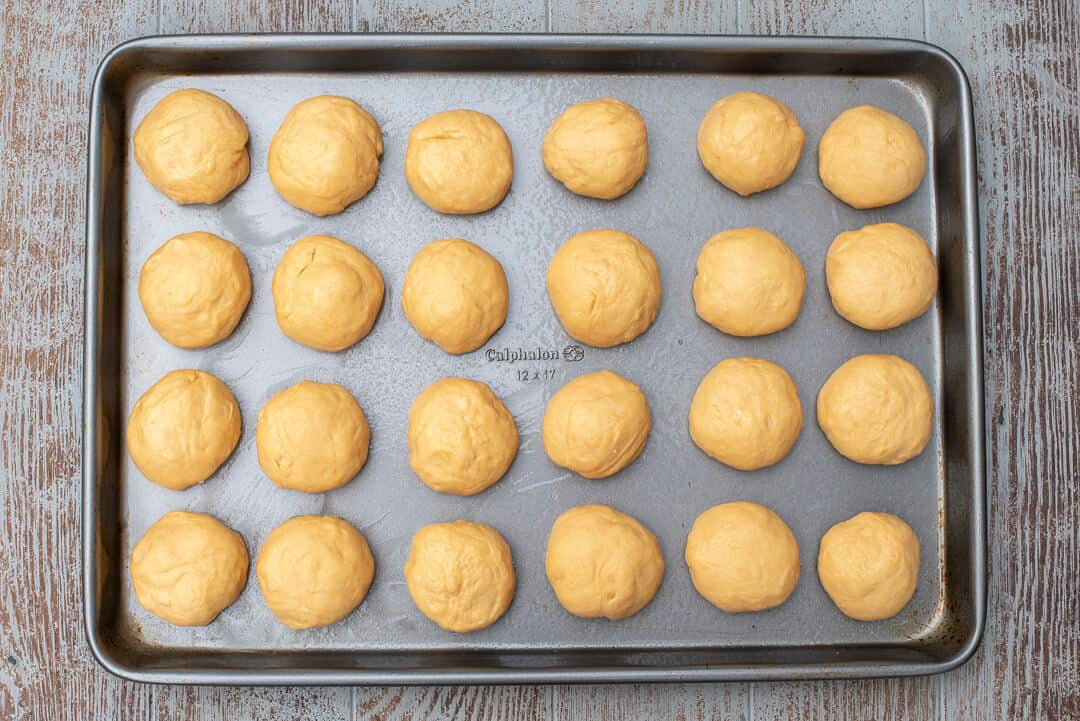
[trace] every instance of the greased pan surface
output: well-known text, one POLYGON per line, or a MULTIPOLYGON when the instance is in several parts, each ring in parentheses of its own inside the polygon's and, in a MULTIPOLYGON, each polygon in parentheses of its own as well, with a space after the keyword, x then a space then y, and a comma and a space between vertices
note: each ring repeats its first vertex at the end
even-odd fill
POLYGON ((84 476, 84 604, 91 647, 110 671, 139 680, 193 683, 387 683, 678 680, 913 674, 940 671, 962 662, 979 642, 984 614, 984 504, 980 300, 970 99, 961 69, 937 48, 908 41, 818 39, 546 36, 329 36, 150 37, 120 47, 104 61, 93 95, 89 180, 84 476), (210 513, 242 533, 253 557, 271 529, 292 515, 337 514, 363 530, 377 559, 376 581, 361 608, 337 625, 296 633, 278 623, 263 603, 253 572, 241 599, 206 628, 175 628, 138 607, 127 572, 130 549, 157 517, 176 508, 210 513), (645 610, 620 622, 577 619, 561 609, 544 576, 543 547, 557 515, 583 503, 606 503, 635 516, 657 533, 668 566, 659 594, 645 610), (566 335, 550 307, 544 283, 548 261, 573 233, 601 227, 624 229, 652 247, 665 285, 660 313, 651 331, 614 350, 582 347, 566 335), (379 119, 386 149, 372 193, 336 217, 318 218, 291 207, 274 192, 265 169, 269 139, 292 104, 318 93, 351 96, 379 119), (134 400, 167 371, 186 366, 212 371, 235 392, 243 412, 244 432, 235 454, 209 482, 178 494, 141 477, 125 451, 122 432, 134 400), (897 467, 858 466, 835 453, 815 422, 816 392, 837 365, 859 353, 897 353, 915 364, 932 385, 937 409, 931 445, 917 459, 897 467), (219 94, 242 114, 250 128, 251 177, 216 206, 177 206, 151 187, 133 162, 129 140, 136 123, 166 93, 187 86, 219 94), (432 493, 409 469, 406 430, 409 405, 426 384, 450 374, 485 380, 513 411, 522 440, 508 476, 482 495, 463 498, 432 493), (279 490, 260 472, 254 445, 255 416, 271 394, 305 378, 342 383, 360 400, 373 430, 370 460, 353 483, 325 495, 279 490), (170 346, 151 329, 137 299, 141 263, 167 238, 193 229, 215 232, 240 246, 253 272, 253 301, 233 337, 207 350, 187 352, 170 346), (801 549, 801 581, 786 605, 758 614, 724 615, 695 593, 682 557, 687 532, 700 511, 729 500, 753 500, 774 508, 793 529, 801 549), (382 269, 388 292, 372 335, 339 355, 316 352, 286 339, 275 322, 269 280, 290 243, 313 232, 334 235, 358 247, 382 269), (742 473, 716 463, 692 445, 686 417, 696 384, 716 361, 739 355, 761 356, 785 366, 798 385, 806 424, 788 458, 762 471, 742 473), (771 229, 790 245, 807 269, 807 295, 799 320, 786 331, 754 340, 727 337, 696 318, 691 295, 695 258, 706 239, 720 230, 749 225, 771 229), (425 523, 458 518, 487 522, 504 534, 513 551, 519 586, 514 603, 497 625, 459 636, 442 631, 414 608, 402 572, 412 534, 425 523), (930 313, 899 329, 871 334, 844 321, 831 308, 824 280, 825 252, 836 233, 883 220, 907 224, 923 234, 940 259, 942 289, 930 313), (411 257, 428 241, 465 237, 493 253, 506 268, 511 295, 508 322, 484 348, 450 357, 418 336, 400 311, 400 286, 411 257), (478 216, 439 216, 410 192, 402 167, 411 125, 434 113, 460 106, 496 117, 512 140, 515 165, 513 187, 500 207, 478 216), (611 479, 589 482, 550 463, 538 433, 547 399, 570 378, 607 367, 640 384, 650 402, 654 427, 641 459, 611 479), (898 513, 912 525, 923 547, 919 587, 909 607, 889 622, 860 623, 840 615, 820 587, 815 569, 818 540, 829 527, 863 509, 898 513), (928 175, 917 193, 896 206, 853 211, 827 192, 817 178, 816 145, 829 122, 844 109, 865 102, 885 108, 912 123, 929 151, 928 175), (597 96, 615 96, 638 107, 649 127, 650 157, 646 175, 630 194, 612 203, 575 196, 546 174, 539 151, 544 130, 568 104, 597 96), (716 183, 701 166, 694 147, 698 122, 714 100, 737 90, 764 91, 793 107, 807 135, 803 156, 791 180, 774 190, 743 199, 716 183))

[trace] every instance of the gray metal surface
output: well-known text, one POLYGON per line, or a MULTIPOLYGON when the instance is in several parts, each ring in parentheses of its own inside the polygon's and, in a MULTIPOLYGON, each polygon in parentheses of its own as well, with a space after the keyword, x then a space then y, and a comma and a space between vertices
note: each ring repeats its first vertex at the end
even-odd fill
POLYGON ((85 611, 94 654, 113 672, 143 680, 206 683, 389 683, 726 679, 906 674, 939 671, 965 660, 981 635, 984 598, 981 336, 970 99, 961 70, 936 48, 904 41, 603 37, 222 36, 146 39, 122 47, 105 61, 95 86, 90 155, 84 475, 85 611), (240 600, 206 628, 177 628, 141 610, 131 591, 127 561, 133 544, 161 514, 177 509, 209 512, 243 534, 253 558, 269 530, 294 514, 329 513, 348 519, 366 534, 377 560, 376 579, 362 607, 334 627, 297 632, 278 624, 261 599, 253 573, 240 600), (620 349, 586 349, 578 361, 545 296, 544 277, 550 256, 570 234, 598 227, 617 227, 642 239, 657 255, 664 286, 661 312, 650 332, 620 349), (637 517, 659 536, 667 565, 663 587, 645 611, 620 622, 578 619, 562 611, 543 574, 543 550, 556 515, 582 503, 607 503, 637 517), (386 150, 375 190, 339 216, 316 219, 277 197, 264 170, 268 141, 287 110, 302 98, 325 93, 352 96, 380 120, 386 150), (236 453, 208 483, 178 494, 150 483, 133 468, 121 432, 135 399, 169 369, 201 367, 221 378, 236 393, 246 425, 236 453), (181 87, 199 87, 222 96, 244 116, 251 132, 251 178, 219 206, 177 206, 148 185, 129 153, 130 131, 159 98, 181 87), (895 352, 920 367, 936 394, 935 434, 924 454, 892 469, 852 464, 834 452, 813 419, 816 393, 831 371, 854 354, 895 352), (410 472, 405 437, 409 404, 423 387, 448 374, 487 381, 514 413, 521 436, 520 453, 506 477, 483 495, 465 499, 433 493, 410 472), (357 396, 373 428, 370 460, 357 478, 343 489, 316 496, 278 489, 258 469, 254 443, 256 413, 271 394, 305 378, 342 383, 357 396), (237 243, 248 259, 254 282, 252 304, 233 337, 207 351, 180 351, 155 335, 139 305, 136 288, 141 263, 168 237, 191 230, 209 230, 237 243), (785 606, 757 614, 725 615, 696 595, 681 557, 687 532, 697 513, 728 500, 752 500, 771 506, 791 525, 801 548, 801 583, 785 606), (357 246, 381 267, 388 288, 384 307, 371 336, 345 352, 330 355, 295 345, 280 332, 273 315, 269 278, 288 244, 311 233, 329 233, 357 246), (806 423, 797 445, 781 464, 751 474, 727 469, 695 449, 685 428, 690 399, 700 378, 720 359, 757 355, 787 367, 799 387, 806 423), (425 523, 457 518, 485 521, 501 531, 513 549, 519 589, 509 612, 492 628, 466 635, 448 634, 427 620, 410 601, 402 571, 412 533, 425 523), (727 337, 697 319, 690 294, 697 252, 712 233, 750 224, 778 233, 802 259, 809 279, 803 311, 793 328, 758 340, 727 337), (942 291, 929 314, 893 332, 870 333, 846 323, 832 310, 824 284, 824 253, 837 232, 888 219, 912 226, 934 246, 942 267, 942 291), (475 241, 503 261, 512 292, 508 321, 481 351, 454 358, 419 338, 400 312, 400 284, 411 257, 428 241, 455 235, 475 241), (487 215, 439 216, 411 194, 402 171, 410 126, 434 112, 457 107, 482 110, 499 120, 514 144, 515 180, 506 201, 487 215), (616 477, 592 482, 553 466, 544 454, 538 431, 547 398, 567 380, 606 367, 637 381, 649 398, 655 425, 641 459, 616 477), (834 608, 816 580, 816 545, 827 528, 863 509, 896 512, 914 527, 923 548, 916 598, 896 619, 868 624, 847 619, 834 608), (917 194, 897 205, 872 211, 853 211, 825 191, 816 175, 816 141, 839 111, 866 102, 906 118, 926 142, 931 169, 917 194), (607 94, 635 104, 649 124, 650 160, 646 176, 630 194, 612 203, 575 197, 545 173, 540 141, 550 121, 569 103, 607 94), (794 108, 808 137, 793 179, 774 191, 743 199, 721 187, 701 168, 693 142, 701 116, 717 98, 743 88, 773 94, 794 108), (515 351, 539 351, 555 360, 509 360, 515 351))

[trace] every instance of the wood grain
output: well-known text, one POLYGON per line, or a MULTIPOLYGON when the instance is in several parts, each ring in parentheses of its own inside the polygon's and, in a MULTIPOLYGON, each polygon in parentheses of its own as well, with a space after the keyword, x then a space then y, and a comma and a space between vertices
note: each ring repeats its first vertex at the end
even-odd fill
POLYGON ((603 719, 617 721, 740 721, 751 717, 746 684, 643 685, 561 687, 555 696, 551 718, 560 721, 590 721, 603 719))
POLYGON ((263 0, 162 0, 158 32, 164 34, 239 32, 349 32, 361 29, 358 9, 353 3, 336 0, 286 0, 270 2, 263 0))
POLYGON ((359 0, 363 29, 378 32, 543 32, 546 28, 545 4, 541 1, 513 2, 505 0, 359 0))
POLYGON ((428 721, 539 721, 548 718, 552 694, 556 689, 552 687, 425 687, 359 688, 354 691, 354 704, 355 718, 376 721, 410 721, 424 719, 428 721))
POLYGON ((552 32, 641 33, 734 33, 737 24, 738 0, 549 0, 549 27, 552 32))

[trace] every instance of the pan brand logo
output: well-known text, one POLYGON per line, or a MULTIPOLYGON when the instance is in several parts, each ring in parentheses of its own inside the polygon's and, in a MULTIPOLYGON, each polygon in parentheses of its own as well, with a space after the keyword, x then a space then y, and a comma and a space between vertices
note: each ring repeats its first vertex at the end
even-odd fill
POLYGON ((526 349, 522 347, 514 348, 490 348, 485 351, 487 362, 504 363, 514 363, 528 361, 553 361, 562 360, 568 362, 578 362, 584 358, 584 350, 580 345, 571 344, 560 350, 552 348, 545 348, 539 347, 526 349))

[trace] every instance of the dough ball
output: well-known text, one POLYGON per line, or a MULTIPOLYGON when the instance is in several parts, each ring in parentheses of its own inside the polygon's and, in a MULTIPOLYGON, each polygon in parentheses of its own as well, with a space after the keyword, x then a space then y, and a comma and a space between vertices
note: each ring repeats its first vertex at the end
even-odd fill
POLYGON ((384 293, 383 277, 376 265, 356 248, 338 239, 323 235, 312 235, 299 240, 285 252, 273 275, 272 287, 277 321, 283 332, 297 343, 322 351, 340 351, 353 345, 368 335, 374 324, 382 305, 384 293))
POLYGON ((829 249, 826 260, 826 278, 833 305, 839 314, 856 325, 868 330, 886 330, 903 324, 921 315, 930 307, 937 292, 938 275, 936 259, 923 238, 910 228, 894 223, 881 223, 838 234, 829 249))
POLYGON ((545 450, 552 462, 589 478, 595 479, 608 477, 629 466, 643 451, 651 426, 651 417, 647 399, 636 384, 608 370, 604 370, 574 379, 558 390, 548 403, 542 423, 542 438, 545 450))
POLYGON ((414 535, 409 556, 405 566, 405 575, 410 595, 421 612, 445 630, 456 632, 468 632, 485 628, 495 623, 508 609, 515 593, 515 577, 509 545, 496 530, 484 524, 460 520, 450 523, 436 523, 425 526, 414 535))
POLYGON ((754 503, 741 501, 716 505, 702 513, 695 521, 687 540, 685 556, 695 588, 708 601, 722 610, 731 613, 766 610, 783 604, 795 589, 800 573, 798 544, 790 528, 779 515, 767 507, 754 503))
POLYGON ((545 135, 542 148, 544 164, 550 174, 575 194, 606 200, 618 198, 631 190, 645 172, 648 158, 648 142, 645 121, 633 106, 613 98, 601 98, 571 105, 552 124, 545 135))
POLYGON ((381 129, 373 116, 350 99, 336 96, 318 96, 304 100, 292 108, 271 140, 267 163, 270 179, 278 193, 290 204, 317 216, 335 215, 370 192, 377 179, 383 147, 381 129))
POLYGON ((291 518, 270 533, 259 552, 256 565, 256 572, 262 594, 269 608, 282 623, 293 630, 331 625, 343 619, 359 605, 366 595, 374 577, 375 563, 367 542, 362 534, 347 522, 337 517, 309 515, 291 518))
POLYGON ((661 302, 661 280, 658 266, 651 250, 632 235, 616 230, 602 229, 578 234, 570 238, 557 252, 548 268, 547 287, 552 305, 566 332, 575 339, 590 346, 609 347, 628 342, 645 332, 655 320, 661 302))
POLYGON ((909 197, 921 185, 926 169, 926 153, 917 134, 912 127, 899 117, 870 105, 864 105, 844 111, 832 123, 822 137, 819 146, 819 174, 825 187, 841 200, 857 209, 875 208, 892 204, 909 197))
POLYGON ((211 233, 194 232, 176 236, 167 241, 148 258, 140 272, 138 291, 142 306, 151 325, 167 341, 178 347, 190 349, 204 348, 227 338, 239 323, 251 297, 251 283, 250 272, 243 253, 233 244, 211 233))
POLYGON ((486 212, 501 202, 509 190, 513 174, 513 160, 510 141, 500 125, 490 116, 471 110, 453 110, 433 115, 414 126, 409 135, 405 165, 406 178, 414 192, 432 209, 446 214, 469 214, 486 212))
POLYGON ((280 487, 312 493, 320 493, 338 488, 346 484, 361 470, 369 455, 370 429, 362 409, 348 390, 337 384, 303 381, 272 396, 259 412, 256 437, 259 464, 270 479, 280 487))
POLYGON ((735 336, 760 336, 784 329, 795 321, 801 309, 806 283, 805 272, 798 258, 780 238, 760 228, 743 228, 725 231, 713 236, 702 249, 697 261, 697 275, 694 282, 693 293, 698 316, 717 329, 735 336))
POLYGON ((656 536, 635 518, 603 505, 588 505, 572 508, 561 515, 552 527, 547 546, 545 564, 547 577, 562 606, 573 615, 588 618, 605 617, 611 620, 623 619, 636 613, 649 604, 659 589, 664 573, 664 561, 656 536))
POLYGON ((693 397, 689 417, 690 434, 695 444, 711 457, 737 470, 752 471, 775 464, 788 454, 799 436, 803 423, 802 409, 796 386, 788 373, 780 366, 764 359, 744 357, 724 360, 718 364, 703 378, 693 397))
POLYGON ((818 423, 836 450, 849 459, 859 463, 893 465, 902 463, 920 454, 928 443, 931 435, 934 403, 929 386, 917 368, 903 359, 893 355, 861 355, 851 359, 834 371, 820 391, 817 400, 818 423))
POLYGON ((135 159, 149 182, 161 192, 179 204, 216 204, 247 179, 249 173, 248 130, 243 118, 226 102, 213 94, 195 89, 182 89, 169 94, 156 104, 137 127, 133 138, 135 159))
POLYGON ((235 449, 241 435, 241 413, 234 395, 224 383, 211 374, 197 370, 176 370, 167 374, 145 392, 134 405, 127 426, 127 447, 132 460, 145 477, 167 488, 181 490, 203 482, 213 475, 235 449))
POLYGON ((246 585, 249 562, 247 550, 241 535, 209 515, 179 511, 166 514, 151 526, 133 549, 130 566, 131 577, 136 596, 144 609, 176 625, 185 626, 203 626, 208 624, 237 599, 246 585))
POLYGON ((513 416, 499 398, 482 382, 463 378, 451 377, 434 382, 422 391, 412 404, 409 417, 408 444, 410 451, 410 466, 423 482, 435 491, 464 496, 476 495, 495 483, 507 472, 517 453, 519 439, 513 416))
POLYGON ((458 354, 470 352, 482 346, 505 322, 508 308, 508 286, 503 268, 497 259, 475 244, 459 238, 431 242, 417 254, 408 268, 402 287, 402 307, 407 318, 421 336, 434 342, 447 353, 458 354))
POLYGON ((882 620, 896 615, 912 598, 917 584, 920 560, 920 547, 918 539, 909 525, 895 515, 885 513, 863 512, 831 528, 822 538, 818 559, 818 573, 824 589, 840 610, 849 617, 862 621, 882 620))
POLYGON ((793 174, 800 157, 804 140, 804 133, 795 115, 787 105, 768 96, 752 92, 736 92, 715 103, 706 114, 699 128, 697 142, 699 157, 710 174, 723 185, 743 196, 774 188, 785 182, 793 174))

